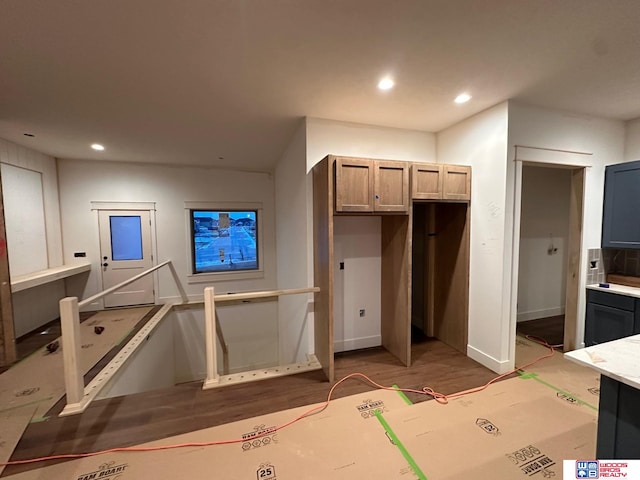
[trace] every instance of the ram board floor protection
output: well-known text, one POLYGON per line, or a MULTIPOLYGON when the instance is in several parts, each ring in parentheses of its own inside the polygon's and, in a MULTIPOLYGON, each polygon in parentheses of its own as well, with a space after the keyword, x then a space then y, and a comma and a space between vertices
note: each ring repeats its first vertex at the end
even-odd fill
POLYGON ((366 393, 341 398, 331 402, 327 409, 277 431, 273 430, 309 410, 312 406, 300 407, 184 434, 144 444, 143 447, 234 439, 242 439, 239 443, 208 446, 193 446, 176 449, 145 452, 119 452, 70 461, 9 476, 10 480, 32 480, 46 478, 82 480, 128 480, 148 478, 167 479, 181 478, 198 479, 253 480, 310 479, 365 479, 382 480, 418 478, 409 462, 398 449, 380 421, 380 416, 413 408, 399 392, 384 390, 372 390, 366 393))
MULTIPOLYGON (((240 480, 361 479, 386 480, 401 479, 458 480, 472 478, 489 478, 498 480, 562 478, 562 459, 592 459, 595 454, 597 411, 584 403, 568 400, 551 387, 525 372, 522 376, 497 382, 480 392, 450 399, 446 405, 431 401, 411 405, 397 392, 377 390, 336 400, 326 410, 274 433, 273 428, 291 420, 310 407, 301 407, 147 443, 142 446, 156 446, 241 438, 241 443, 210 446, 193 446, 177 449, 138 453, 120 452, 75 460, 17 474, 8 478, 16 480, 34 480, 44 478, 127 480, 143 478, 236 479, 240 480)), ((540 367, 549 361, 564 362, 564 358, 555 356, 536 365, 540 367)))
MULTIPOLYGON (((4 462, 8 460, 29 422, 42 420, 44 415, 65 395, 62 342, 58 337, 59 348, 51 353, 47 350, 46 346, 39 349, 0 375, 0 461, 4 462)), ((108 310, 99 312, 80 324, 80 335, 81 343, 80 366, 85 374, 115 346, 119 344, 136 325, 154 307, 139 307, 119 310, 108 310), (96 334, 94 330, 95 325, 105 327, 101 334, 96 334)), ((0 465, 0 473, 5 469, 0 465)))
MULTIPOLYGON (((555 350, 553 356, 524 369, 521 373, 532 377, 535 381, 555 390, 557 397, 571 403, 578 403, 592 409, 593 411, 597 411, 599 399, 600 381, 600 374, 592 369, 579 365, 574 362, 565 359, 561 351, 555 350)), ((523 365, 550 352, 548 348, 541 345, 524 337, 516 336, 516 366, 523 365)))
POLYGON ((595 454, 597 422, 597 413, 584 405, 569 402, 557 397, 555 391, 529 377, 519 377, 495 383, 482 392, 452 399, 446 406, 433 401, 416 404, 408 411, 391 412, 385 415, 385 420, 407 453, 421 469, 420 477, 432 480, 459 480, 473 478, 502 480, 562 478, 563 459, 593 459, 595 454))

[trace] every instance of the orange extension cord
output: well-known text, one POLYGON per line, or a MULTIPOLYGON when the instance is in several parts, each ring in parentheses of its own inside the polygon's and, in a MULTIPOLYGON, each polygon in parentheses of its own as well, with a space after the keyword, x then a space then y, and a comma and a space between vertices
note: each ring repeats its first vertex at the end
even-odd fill
MULTIPOLYGON (((307 417, 321 412, 328 407, 333 395, 334 390, 342 383, 351 378, 360 377, 370 384, 380 389, 406 392, 431 396, 437 402, 441 404, 447 404, 450 399, 482 391, 495 382, 530 366, 542 360, 553 356, 555 346, 550 345, 542 339, 528 335, 525 337, 550 349, 550 352, 508 372, 502 374, 494 378, 482 386, 447 395, 437 392, 430 387, 425 387, 421 390, 381 386, 363 373, 352 373, 342 378, 332 386, 324 403, 310 409, 291 420, 270 430, 270 433, 281 430, 307 417)), ((62 454, 23 460, 0 462, 0 466, 4 466, 33 463, 50 460, 82 458, 117 452, 141 452, 156 451, 189 447, 203 447, 228 444, 241 443, 247 440, 240 438, 227 440, 218 440, 206 442, 197 442, 147 447, 118 447, 95 452, 72 454, 62 454)))

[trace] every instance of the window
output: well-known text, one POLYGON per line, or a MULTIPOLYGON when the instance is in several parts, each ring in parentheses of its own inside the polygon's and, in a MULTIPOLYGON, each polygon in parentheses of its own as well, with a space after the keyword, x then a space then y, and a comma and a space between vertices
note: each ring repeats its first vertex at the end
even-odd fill
POLYGON ((192 274, 196 275, 201 274, 231 272, 258 271, 260 267, 259 248, 259 209, 244 209, 240 210, 204 208, 191 208, 189 212, 191 235, 191 244, 192 274))

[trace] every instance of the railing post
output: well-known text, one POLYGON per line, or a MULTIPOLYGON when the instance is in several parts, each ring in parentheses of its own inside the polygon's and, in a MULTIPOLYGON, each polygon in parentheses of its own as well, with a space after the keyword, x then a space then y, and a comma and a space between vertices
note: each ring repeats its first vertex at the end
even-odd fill
POLYGON ((216 323, 216 317, 214 287, 205 287, 204 292, 205 322, 206 354, 207 375, 203 385, 203 389, 209 388, 210 386, 218 384, 219 380, 219 375, 217 371, 217 346, 216 323))
POLYGON ((83 374, 79 366, 80 356, 80 329, 78 299, 77 297, 66 297, 59 301, 62 336, 62 349, 64 365, 64 369, 67 405, 75 404, 79 404, 84 395, 84 383, 83 374))

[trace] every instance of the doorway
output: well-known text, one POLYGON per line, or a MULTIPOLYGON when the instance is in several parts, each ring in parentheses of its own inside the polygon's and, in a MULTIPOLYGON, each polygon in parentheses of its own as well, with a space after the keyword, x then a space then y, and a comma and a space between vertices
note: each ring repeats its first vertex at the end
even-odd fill
MULTIPOLYGON (((139 274, 153 266, 151 216, 151 210, 98 210, 98 216, 100 243, 100 261, 102 277, 103 291, 139 274)), ((104 297, 104 308, 151 304, 155 303, 154 275, 147 275, 142 278, 104 297)))
POLYGON ((569 167, 559 165, 528 163, 522 165, 521 184, 516 317, 516 333, 523 336, 528 335, 536 337, 567 351, 575 349, 579 290, 580 249, 582 230, 584 168, 569 167))

